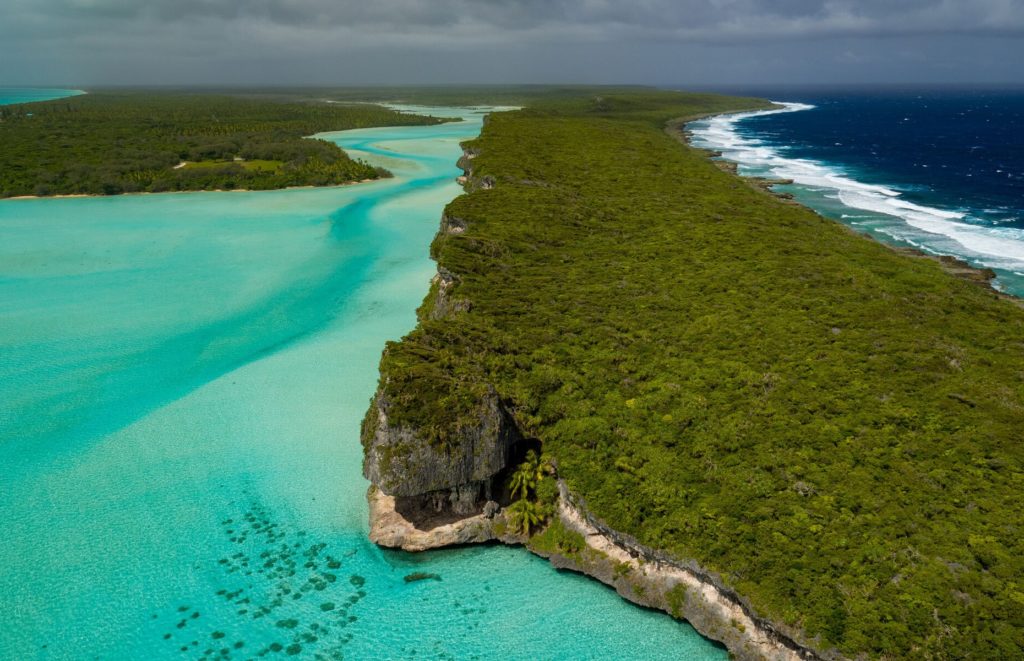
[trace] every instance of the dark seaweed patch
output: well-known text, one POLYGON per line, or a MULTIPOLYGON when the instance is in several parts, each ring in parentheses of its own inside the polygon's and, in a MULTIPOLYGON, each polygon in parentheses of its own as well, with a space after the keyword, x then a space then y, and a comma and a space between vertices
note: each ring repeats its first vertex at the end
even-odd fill
POLYGON ((441 580, 441 576, 435 573, 417 572, 404 575, 404 582, 409 583, 427 580, 434 580, 439 581, 441 580))
MULTIPOLYGON (((351 557, 356 549, 343 549, 330 554, 326 542, 314 541, 306 531, 289 531, 270 519, 268 510, 256 503, 241 514, 221 522, 225 538, 235 546, 235 551, 217 559, 216 564, 223 576, 220 586, 214 594, 226 603, 240 605, 226 617, 218 613, 206 613, 205 619, 222 626, 217 630, 205 629, 213 640, 225 640, 227 627, 238 630, 262 629, 267 634, 274 630, 291 632, 291 639, 274 642, 245 654, 248 658, 280 653, 318 659, 342 659, 342 647, 352 640, 352 635, 341 630, 358 619, 348 610, 368 594, 363 588, 367 579, 357 574, 350 575, 346 586, 336 572, 343 564, 338 556, 351 557), (321 592, 326 599, 319 599, 305 607, 295 606, 286 613, 278 611, 286 604, 298 604, 302 596, 321 592)), ((219 649, 206 649, 199 658, 232 658, 232 653, 246 647, 245 641, 238 640, 219 649)), ((183 617, 176 626, 182 630, 190 622, 197 626, 201 613, 184 604, 174 607, 183 617)), ((198 649, 199 641, 191 641, 192 648, 198 649)), ((203 571, 202 565, 195 563, 194 570, 203 571)), ((164 640, 172 641, 172 634, 164 634, 164 640)))

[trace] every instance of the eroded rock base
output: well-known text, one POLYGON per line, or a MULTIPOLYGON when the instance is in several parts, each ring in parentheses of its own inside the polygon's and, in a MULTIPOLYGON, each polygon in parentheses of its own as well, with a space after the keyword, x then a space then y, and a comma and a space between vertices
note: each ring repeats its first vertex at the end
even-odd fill
POLYGON ((500 515, 494 516, 494 508, 486 508, 478 514, 446 520, 422 519, 408 512, 402 513, 396 506, 396 499, 382 492, 378 487, 370 485, 367 495, 370 511, 370 540, 381 546, 413 552, 456 545, 487 542, 498 538, 495 524, 500 515))
POLYGON ((678 619, 684 619, 703 635, 724 644, 734 658, 742 660, 793 661, 807 661, 827 658, 799 645, 773 629, 768 623, 754 619, 734 596, 724 591, 708 576, 699 570, 646 558, 641 550, 613 531, 596 527, 583 512, 570 502, 563 486, 557 507, 557 515, 565 528, 583 535, 586 547, 580 551, 569 554, 547 553, 531 547, 532 552, 547 558, 557 568, 583 573, 613 588, 625 599, 636 604, 665 611, 678 619))
POLYGON ((534 553, 548 559, 554 567, 583 573, 613 588, 626 600, 646 607, 657 608, 688 622, 703 635, 725 644, 734 658, 742 660, 793 661, 834 660, 843 658, 835 653, 822 654, 795 642, 768 622, 755 617, 739 598, 721 587, 720 582, 697 566, 661 558, 629 538, 598 524, 574 503, 563 483, 555 512, 562 526, 582 536, 586 547, 569 553, 539 549, 526 536, 509 533, 505 515, 492 500, 471 515, 434 517, 422 509, 410 510, 375 486, 371 486, 367 495, 370 508, 370 540, 381 546, 414 552, 451 546, 496 541, 508 544, 524 544, 534 553))

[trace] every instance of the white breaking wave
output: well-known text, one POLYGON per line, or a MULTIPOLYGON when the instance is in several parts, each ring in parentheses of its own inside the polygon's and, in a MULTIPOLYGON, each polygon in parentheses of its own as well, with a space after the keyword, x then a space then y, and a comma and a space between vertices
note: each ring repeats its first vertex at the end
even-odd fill
MULTIPOLYGON (((901 198, 899 192, 884 186, 859 182, 849 177, 839 168, 809 159, 789 158, 784 155, 784 148, 774 148, 757 139, 741 135, 737 130, 737 123, 751 117, 810 110, 816 107, 808 104, 776 102, 783 108, 771 110, 723 115, 692 123, 690 128, 695 146, 720 151, 724 158, 761 173, 782 179, 787 179, 804 188, 835 194, 844 206, 897 219, 922 232, 934 235, 941 245, 933 248, 934 252, 949 254, 951 248, 961 247, 953 253, 995 267, 1019 270, 1024 266, 1024 230, 1017 228, 981 226, 965 222, 966 213, 915 204, 901 198)), ((903 241, 914 243, 909 236, 899 236, 886 232, 903 241)), ((925 237, 915 236, 918 241, 925 237)))

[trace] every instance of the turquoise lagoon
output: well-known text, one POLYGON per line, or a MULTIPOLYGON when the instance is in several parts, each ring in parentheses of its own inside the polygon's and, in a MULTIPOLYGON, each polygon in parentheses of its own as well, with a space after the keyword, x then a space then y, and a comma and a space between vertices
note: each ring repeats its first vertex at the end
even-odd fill
POLYGON ((0 514, 4 538, 0 548, 0 659, 346 658, 351 659, 725 659, 726 652, 663 614, 636 608, 590 579, 559 572, 521 549, 487 546, 410 555, 381 550, 368 542, 358 426, 375 387, 382 344, 410 330, 434 268, 426 253, 444 204, 461 192, 455 181, 459 142, 479 132, 482 110, 464 110, 464 121, 432 127, 382 128, 324 135, 354 154, 393 169, 396 178, 355 186, 253 193, 204 193, 0 201, 0 514), (405 582, 412 572, 436 573, 440 579, 405 582))
POLYGON ((84 94, 85 92, 81 90, 77 90, 53 88, 12 88, 0 87, 0 105, 6 105, 27 103, 57 99, 84 94))

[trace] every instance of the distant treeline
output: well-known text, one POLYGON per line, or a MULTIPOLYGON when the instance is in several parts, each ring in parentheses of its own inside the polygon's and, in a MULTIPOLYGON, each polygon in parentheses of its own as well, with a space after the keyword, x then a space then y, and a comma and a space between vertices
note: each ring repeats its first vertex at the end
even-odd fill
MULTIPOLYGON (((327 88, 315 91, 319 97, 340 101, 367 100, 384 102, 447 106, 495 105, 500 106, 534 106, 544 103, 547 107, 611 95, 636 94, 643 95, 650 92, 650 88, 635 86, 533 85, 470 85, 466 86, 430 86, 327 88)), ((314 90, 307 90, 307 94, 313 94, 314 90)), ((294 90, 297 94, 303 90, 294 90)))
POLYGON ((4 145, 0 173, 0 198, 24 195, 99 194, 224 189, 271 189, 303 185, 329 185, 389 175, 386 171, 350 158, 333 143, 303 137, 319 132, 379 126, 436 124, 444 120, 395 112, 380 106, 365 104, 344 105, 300 100, 295 97, 253 98, 212 94, 103 92, 68 99, 0 107, 0 144, 4 145))
MULTIPOLYGON (((344 102, 392 103, 431 106, 473 106, 490 105, 513 106, 533 106, 539 103, 556 105, 575 100, 585 100, 607 95, 642 94, 651 92, 651 88, 638 86, 578 85, 464 85, 458 86, 408 85, 404 86, 322 87, 261 88, 257 87, 204 88, 205 93, 236 96, 269 101, 292 101, 298 98, 344 102)), ((181 93, 190 91, 182 88, 181 93)))

